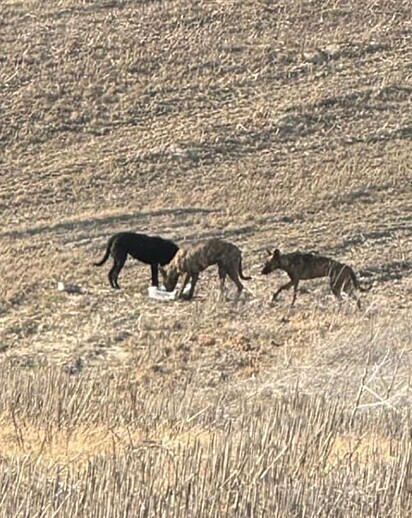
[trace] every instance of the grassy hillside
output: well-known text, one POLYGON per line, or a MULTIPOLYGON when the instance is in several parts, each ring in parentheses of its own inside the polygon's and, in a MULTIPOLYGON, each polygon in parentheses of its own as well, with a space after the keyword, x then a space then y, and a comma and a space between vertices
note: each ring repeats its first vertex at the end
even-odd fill
POLYGON ((2 381, 0 400, 0 516, 343 516, 410 516, 412 510, 410 452, 412 261, 412 27, 409 1, 395 0, 360 2, 353 0, 150 1, 26 0, 19 2, 0 0, 0 245, 0 373, 2 381), (194 302, 163 303, 147 298, 150 270, 130 259, 120 276, 121 292, 110 289, 107 277, 109 263, 99 269, 91 264, 103 255, 108 236, 123 229, 162 235, 183 243, 210 236, 225 237, 243 249, 244 272, 253 276, 240 303, 220 302, 215 268, 202 274, 194 302), (289 309, 291 294, 284 291, 274 307, 269 304, 270 295, 287 279, 285 273, 259 276, 267 246, 287 251, 316 250, 351 265, 372 290, 364 296, 362 313, 349 301, 339 309, 324 279, 303 284, 294 309, 289 309), (57 290, 58 281, 81 286, 80 295, 57 290))

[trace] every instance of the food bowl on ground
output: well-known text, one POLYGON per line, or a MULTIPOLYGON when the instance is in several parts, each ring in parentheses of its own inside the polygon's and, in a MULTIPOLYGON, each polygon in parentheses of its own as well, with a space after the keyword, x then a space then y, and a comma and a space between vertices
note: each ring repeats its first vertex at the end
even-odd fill
MULTIPOLYGON (((174 300, 177 298, 178 290, 176 289, 170 292, 166 291, 166 290, 163 286, 159 287, 153 286, 148 287, 148 296, 153 299, 171 301, 169 300, 174 300)), ((185 288, 183 293, 186 294, 190 291, 190 282, 185 288)))

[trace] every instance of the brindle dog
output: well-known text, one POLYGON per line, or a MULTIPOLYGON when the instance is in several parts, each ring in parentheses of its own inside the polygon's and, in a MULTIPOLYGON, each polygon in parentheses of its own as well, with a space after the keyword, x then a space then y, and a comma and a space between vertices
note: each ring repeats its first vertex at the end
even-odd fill
POLYGON ((216 238, 198 242, 183 248, 180 248, 171 262, 164 268, 160 268, 166 290, 170 292, 174 290, 181 274, 185 273, 185 279, 178 293, 180 299, 186 286, 191 280, 191 284, 189 292, 185 298, 190 299, 193 297, 195 287, 201 272, 210 266, 217 264, 220 281, 220 288, 223 297, 226 275, 228 275, 238 288, 237 298, 241 294, 243 287, 239 277, 244 280, 249 280, 252 278, 243 275, 242 268, 242 261, 241 252, 238 247, 226 241, 216 238))
POLYGON ((323 277, 329 277, 331 290, 338 300, 342 300, 341 292, 343 291, 354 298, 357 302, 358 309, 362 309, 360 300, 355 293, 355 288, 363 292, 368 291, 372 287, 365 288, 361 287, 352 267, 334 260, 330 258, 310 253, 302 253, 298 252, 283 254, 277 249, 273 252, 267 250, 270 256, 265 263, 261 273, 266 275, 277 269, 285 271, 290 276, 290 282, 280 287, 273 295, 271 300, 274 301, 282 290, 289 289, 293 286, 294 291, 291 305, 293 306, 296 299, 299 281, 323 277))
POLYGON ((109 240, 107 245, 105 254, 101 261, 94 263, 95 266, 101 266, 106 262, 110 255, 114 258, 114 263, 108 274, 110 284, 113 288, 120 289, 118 282, 118 276, 126 261, 128 254, 140 261, 151 266, 151 280, 152 286, 158 286, 158 271, 159 265, 164 266, 172 260, 179 248, 174 242, 163 238, 130 232, 122 232, 112 236, 109 240))

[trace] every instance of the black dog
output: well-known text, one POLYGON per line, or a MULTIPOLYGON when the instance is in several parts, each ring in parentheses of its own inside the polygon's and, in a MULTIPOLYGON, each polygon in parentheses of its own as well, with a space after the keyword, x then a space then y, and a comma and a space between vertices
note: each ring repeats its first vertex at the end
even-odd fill
POLYGON ((178 246, 174 242, 155 236, 156 237, 130 232, 123 232, 114 235, 109 239, 105 254, 102 260, 93 265, 100 266, 106 262, 110 255, 114 258, 114 263, 108 275, 111 286, 114 288, 120 289, 118 282, 118 276, 126 261, 128 254, 140 261, 151 266, 151 278, 152 286, 158 286, 158 269, 159 265, 163 266, 170 262, 178 250, 178 246))

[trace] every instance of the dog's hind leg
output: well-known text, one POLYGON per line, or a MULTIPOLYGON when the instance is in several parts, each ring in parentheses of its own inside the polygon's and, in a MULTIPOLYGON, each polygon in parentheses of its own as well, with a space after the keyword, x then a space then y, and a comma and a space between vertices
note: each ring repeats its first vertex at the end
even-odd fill
POLYGON ((340 303, 343 301, 342 296, 342 290, 346 292, 348 292, 348 286, 345 280, 341 274, 343 270, 339 270, 341 271, 336 275, 332 274, 330 278, 330 287, 332 292, 336 298, 340 303))
POLYGON ((348 279, 344 284, 343 286, 343 290, 344 292, 355 300, 358 308, 360 310, 362 310, 362 307, 360 297, 357 295, 356 290, 357 286, 354 281, 350 282, 348 279))
POLYGON ((362 310, 362 306, 360 298, 356 291, 357 286, 353 285, 349 285, 347 289, 345 287, 345 291, 356 301, 357 306, 359 310, 362 310))
POLYGON ((112 288, 117 289, 115 275, 116 270, 115 267, 115 263, 110 270, 108 274, 109 281, 112 288))
POLYGON ((112 287, 116 289, 120 289, 118 282, 118 278, 119 274, 125 263, 127 258, 127 252, 117 250, 114 258, 114 262, 113 266, 109 272, 109 280, 112 287))
POLYGON ((225 289, 226 271, 223 266, 219 264, 218 267, 218 273, 220 281, 220 295, 221 299, 224 299, 225 295, 225 289))
POLYGON ((331 288, 332 292, 336 299, 339 305, 338 310, 338 312, 340 312, 342 308, 343 300, 340 288, 339 288, 331 283, 331 288))
POLYGON ((330 286, 333 294, 337 300, 339 304, 339 311, 340 311, 343 301, 343 300, 341 292, 341 286, 339 285, 337 285, 336 281, 335 283, 331 280, 330 286))
POLYGON ((234 282, 236 286, 238 291, 237 290, 236 300, 239 299, 240 296, 244 288, 239 278, 239 276, 236 270, 234 269, 227 272, 232 281, 234 282))
POLYGON ((158 264, 156 263, 154 263, 150 265, 151 267, 151 285, 157 287, 158 287, 159 282, 158 277, 158 264))
POLYGON ((349 279, 341 280, 339 278, 335 280, 331 279, 330 285, 332 292, 340 304, 343 302, 342 293, 343 291, 347 295, 351 297, 356 301, 358 309, 361 310, 362 308, 360 299, 357 295, 355 290, 355 286, 351 283, 349 279))

